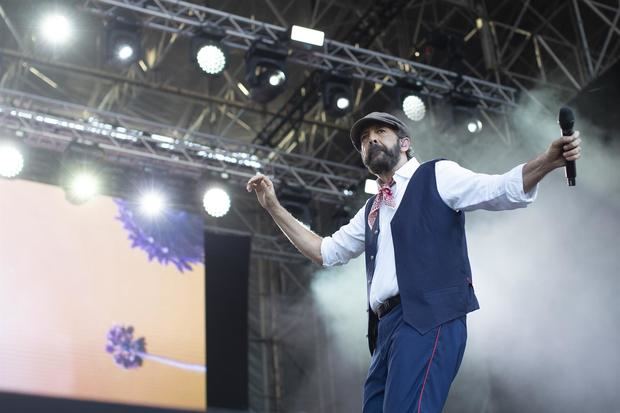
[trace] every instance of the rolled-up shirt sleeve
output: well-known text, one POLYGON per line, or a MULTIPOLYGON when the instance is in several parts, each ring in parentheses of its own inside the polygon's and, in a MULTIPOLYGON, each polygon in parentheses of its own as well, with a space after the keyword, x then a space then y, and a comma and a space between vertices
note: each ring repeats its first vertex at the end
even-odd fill
POLYGON ((465 168, 452 161, 438 161, 436 165, 436 178, 438 191, 447 206, 455 210, 469 211, 478 209, 493 210, 507 210, 525 207, 536 199, 538 189, 537 185, 526 194, 523 190, 523 181, 522 172, 524 164, 519 165, 502 175, 479 174, 465 168))
POLYGON ((321 254, 323 262, 323 266, 328 267, 345 264, 351 259, 357 257, 364 251, 365 247, 364 236, 365 238, 365 230, 364 221, 365 209, 363 206, 349 222, 349 223, 343 226, 332 235, 323 238, 321 245, 321 254))

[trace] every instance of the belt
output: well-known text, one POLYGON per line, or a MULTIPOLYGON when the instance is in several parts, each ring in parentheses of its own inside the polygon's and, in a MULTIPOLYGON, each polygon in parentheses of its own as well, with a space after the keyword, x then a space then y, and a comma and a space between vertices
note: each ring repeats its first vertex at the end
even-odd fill
POLYGON ((376 311, 376 313, 379 319, 380 319, 386 315, 393 309, 398 305, 401 303, 401 299, 400 295, 396 295, 396 296, 391 297, 386 300, 381 304, 379 306, 376 311))

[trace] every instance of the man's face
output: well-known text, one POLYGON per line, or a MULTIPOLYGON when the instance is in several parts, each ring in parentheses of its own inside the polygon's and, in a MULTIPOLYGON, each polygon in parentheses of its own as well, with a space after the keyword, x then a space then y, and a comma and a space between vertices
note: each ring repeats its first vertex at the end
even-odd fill
POLYGON ((361 149, 362 161, 371 173, 378 175, 391 171, 399 162, 401 154, 398 136, 392 129, 384 125, 378 124, 369 127, 362 132, 361 139, 361 149))

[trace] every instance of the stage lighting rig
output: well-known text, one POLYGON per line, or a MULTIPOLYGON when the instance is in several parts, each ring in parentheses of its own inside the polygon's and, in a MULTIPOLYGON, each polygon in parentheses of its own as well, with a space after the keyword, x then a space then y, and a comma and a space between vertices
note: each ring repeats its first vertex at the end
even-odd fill
POLYGON ((322 80, 322 92, 323 106, 326 113, 330 116, 335 118, 343 116, 352 111, 354 98, 351 78, 345 75, 333 73, 327 73, 322 80))
POLYGON ((226 67, 228 58, 228 54, 221 41, 225 36, 225 31, 217 27, 205 26, 198 35, 192 38, 191 49, 193 61, 198 64, 199 68, 207 74, 212 75, 220 74, 226 67))
POLYGON ((261 103, 267 103, 283 92, 287 81, 286 59, 288 55, 288 49, 279 43, 273 40, 265 38, 260 38, 254 41, 246 53, 245 60, 245 85, 249 90, 251 99, 261 103))

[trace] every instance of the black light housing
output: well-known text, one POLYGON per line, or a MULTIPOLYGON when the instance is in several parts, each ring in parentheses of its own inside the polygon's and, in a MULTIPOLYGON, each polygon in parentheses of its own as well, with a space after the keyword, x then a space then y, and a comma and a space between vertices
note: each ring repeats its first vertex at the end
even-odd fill
POLYGON ((353 91, 351 78, 341 74, 329 73, 322 78, 322 90, 323 106, 326 114, 332 117, 341 117, 352 111, 353 106, 353 91))
POLYGON ((284 91, 287 82, 286 59, 288 55, 288 50, 279 43, 273 40, 264 38, 258 38, 250 47, 246 53, 245 60, 245 78, 246 86, 250 93, 250 97, 254 100, 261 103, 267 103, 284 91))

